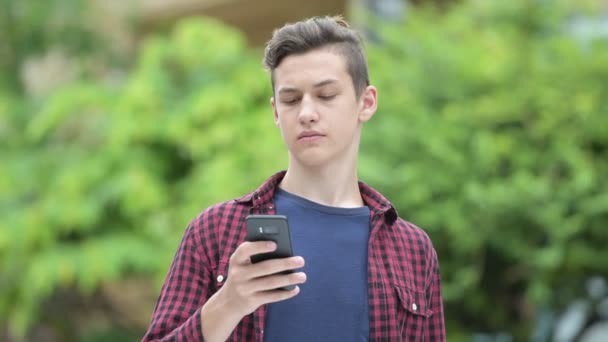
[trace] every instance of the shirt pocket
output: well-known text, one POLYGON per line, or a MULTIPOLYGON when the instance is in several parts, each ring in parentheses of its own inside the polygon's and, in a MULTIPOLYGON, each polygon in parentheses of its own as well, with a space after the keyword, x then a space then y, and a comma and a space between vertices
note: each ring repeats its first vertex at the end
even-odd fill
POLYGON ((424 337, 427 323, 427 321, 432 314, 427 302, 426 297, 424 292, 419 291, 397 285, 393 285, 398 297, 397 308, 397 315, 400 335, 403 339, 403 341, 424 341, 424 337))

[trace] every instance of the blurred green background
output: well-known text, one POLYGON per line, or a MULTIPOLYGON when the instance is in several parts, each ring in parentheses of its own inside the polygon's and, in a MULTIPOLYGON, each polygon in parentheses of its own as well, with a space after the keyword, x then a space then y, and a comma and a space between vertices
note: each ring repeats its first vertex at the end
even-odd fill
MULTIPOLYGON (((269 78, 261 66, 263 42, 272 33, 264 28, 249 32, 235 22, 267 22, 265 16, 226 2, 232 16, 223 21, 220 10, 157 17, 133 1, 0 0, 0 341, 135 341, 142 337, 167 270, 187 223, 207 206, 249 192, 275 171, 286 168, 286 151, 271 116, 269 78)), ((534 334, 536 317, 543 309, 558 310, 584 292, 584 281, 591 275, 608 275, 608 35, 596 28, 608 21, 608 6, 599 1, 556 0, 384 2, 384 7, 373 1, 334 2, 366 36, 371 78, 379 91, 379 112, 363 131, 359 176, 393 201, 402 217, 423 227, 430 234, 440 258, 449 341, 467 341, 478 332, 507 333, 517 340, 527 340, 534 334)), ((292 1, 289 9, 296 18, 311 16, 292 1)), ((315 11, 313 1, 305 11, 315 11)))

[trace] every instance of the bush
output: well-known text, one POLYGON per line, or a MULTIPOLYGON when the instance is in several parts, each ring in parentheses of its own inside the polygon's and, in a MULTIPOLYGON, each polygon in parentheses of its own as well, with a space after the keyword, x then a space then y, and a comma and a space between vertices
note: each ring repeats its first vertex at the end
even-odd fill
POLYGON ((573 11, 565 2, 521 1, 500 2, 468 1, 442 16, 431 10, 414 11, 403 25, 378 27, 381 46, 370 49, 371 74, 380 94, 380 110, 365 132, 362 150, 361 176, 380 188, 397 205, 401 215, 427 229, 437 247, 441 265, 448 320, 458 326, 451 329, 449 336, 458 336, 458 331, 514 331, 522 338, 530 332, 530 326, 538 307, 555 307, 572 298, 588 275, 608 272, 608 195, 608 41, 577 39, 568 23, 573 11))
MULTIPOLYGON (((605 41, 581 40, 570 33, 567 17, 575 11, 566 2, 520 1, 503 2, 468 1, 441 15, 429 9, 412 10, 403 25, 373 25, 377 42, 369 44, 370 73, 380 92, 380 109, 365 129, 360 161, 360 178, 381 190, 393 202, 402 216, 426 229, 432 237, 440 258, 450 341, 477 331, 511 331, 522 337, 529 334, 533 317, 541 305, 555 307, 574 296, 582 280, 590 273, 607 273, 608 171, 608 49, 605 41)), ((124 283, 136 276, 154 278, 148 289, 156 296, 187 222, 208 205, 248 192, 273 172, 286 167, 285 149, 273 121, 268 101, 271 92, 268 75, 261 70, 261 52, 248 49, 241 34, 210 19, 189 19, 180 22, 168 36, 147 36, 132 70, 117 87, 86 79, 73 82, 42 99, 24 98, 7 91, 0 92, 0 193, 0 261, 0 321, 7 320, 14 335, 26 334, 34 322, 50 322, 51 305, 69 305, 52 297, 69 290, 83 297, 97 296, 104 286, 124 283)), ((66 336, 78 328, 70 320, 77 312, 65 312, 56 330, 66 336)), ((124 336, 124 326, 114 332, 95 336, 124 336)), ((142 304, 152 310, 152 299, 142 304)))
MULTIPOLYGON (((1 202, 0 253, 2 294, 0 298, 0 318, 8 319, 14 334, 23 335, 31 324, 39 319, 41 304, 59 288, 74 288, 85 296, 92 295, 104 284, 119 282, 138 274, 154 275, 155 283, 149 285, 157 293, 187 222, 205 207, 247 191, 277 169, 285 167, 280 138, 273 124, 272 113, 267 110, 270 87, 258 56, 247 50, 241 33, 208 19, 182 21, 168 37, 153 36, 146 39, 139 59, 123 85, 116 89, 92 82, 79 82, 59 89, 39 104, 30 103, 26 121, 14 108, 4 108, 8 114, 2 125, 7 149, 3 149, 0 190, 9 196, 1 202)), ((20 105, 16 102, 3 102, 5 107, 20 105)), ((150 314, 154 302, 146 303, 150 314)))

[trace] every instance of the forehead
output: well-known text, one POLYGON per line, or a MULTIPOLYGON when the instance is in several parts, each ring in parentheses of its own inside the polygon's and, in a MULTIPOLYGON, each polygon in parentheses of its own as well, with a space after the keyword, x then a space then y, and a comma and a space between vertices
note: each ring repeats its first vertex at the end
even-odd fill
POLYGON ((301 54, 295 54, 284 58, 279 66, 274 71, 274 77, 275 87, 278 89, 283 86, 296 87, 304 87, 308 85, 315 84, 326 79, 335 79, 341 82, 347 81, 351 78, 347 72, 346 63, 344 57, 335 52, 327 50, 314 50, 301 54))

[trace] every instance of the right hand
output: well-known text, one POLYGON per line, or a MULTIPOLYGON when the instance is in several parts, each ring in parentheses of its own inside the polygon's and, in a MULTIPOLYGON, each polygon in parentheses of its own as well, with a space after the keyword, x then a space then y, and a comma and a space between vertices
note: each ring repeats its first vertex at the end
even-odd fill
POLYGON ((276 274, 279 272, 299 268, 305 264, 302 257, 295 257, 267 260, 254 264, 249 260, 252 255, 274 251, 276 247, 275 242, 263 241, 257 242, 245 242, 239 245, 231 257, 229 263, 228 275, 225 283, 218 292, 211 296, 201 309, 201 327, 204 340, 209 342, 216 341, 225 341, 242 318, 251 313, 264 304, 280 301, 293 297, 299 293, 299 286, 289 291, 276 289, 284 286, 300 284, 306 281, 306 275, 302 272, 286 274, 276 274))
POLYGON ((306 282, 306 275, 302 271, 288 274, 276 274, 283 271, 301 268, 304 264, 304 259, 298 256, 276 259, 266 260, 258 263, 252 264, 250 259, 252 255, 270 252, 276 250, 276 243, 269 241, 246 242, 237 247, 230 259, 226 282, 217 294, 225 297, 225 303, 238 312, 241 317, 248 315, 264 304, 285 300, 295 296, 299 293, 299 287, 295 286, 293 290, 288 291, 277 289, 284 286, 300 284, 306 282))

